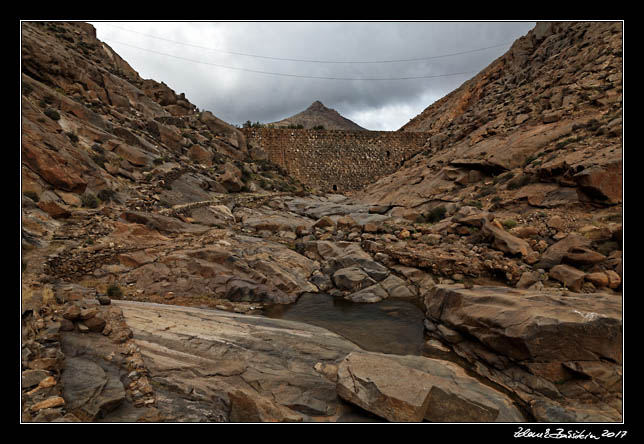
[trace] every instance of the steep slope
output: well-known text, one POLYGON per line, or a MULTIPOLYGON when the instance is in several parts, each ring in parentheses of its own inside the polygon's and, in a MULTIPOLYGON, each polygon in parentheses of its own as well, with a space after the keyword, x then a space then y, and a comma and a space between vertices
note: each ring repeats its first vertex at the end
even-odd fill
POLYGON ((364 131, 367 130, 348 119, 344 117, 335 110, 326 107, 319 101, 315 101, 305 110, 288 118, 269 124, 276 127, 302 127, 306 129, 310 129, 320 127, 331 130, 364 131))
POLYGON ((493 62, 480 73, 457 89, 429 107, 403 127, 401 131, 425 131, 433 133, 425 151, 408 161, 397 173, 370 186, 361 195, 362 199, 375 203, 416 207, 422 210, 447 202, 470 200, 489 208, 506 208, 524 203, 540 208, 578 206, 587 203, 603 207, 620 204, 622 200, 622 36, 621 22, 540 23, 525 36, 518 39, 507 53, 493 62))
MULTIPOLYGON (((242 132, 207 111, 200 111, 181 94, 177 94, 163 83, 142 79, 135 70, 107 45, 96 39, 94 27, 84 23, 24 22, 22 30, 22 189, 28 206, 34 205, 56 219, 69 214, 69 210, 86 202, 119 204, 129 209, 164 210, 174 205, 211 199, 213 193, 224 194, 262 190, 295 191, 302 188, 263 158, 263 153, 249 150, 242 132)), ((22 230, 27 239, 37 239, 47 231, 36 218, 27 218, 22 230)))

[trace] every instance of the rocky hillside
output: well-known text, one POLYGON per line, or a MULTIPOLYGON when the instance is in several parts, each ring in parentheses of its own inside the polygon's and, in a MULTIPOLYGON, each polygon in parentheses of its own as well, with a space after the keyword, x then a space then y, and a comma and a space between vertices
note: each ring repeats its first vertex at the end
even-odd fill
POLYGON ((504 208, 525 203, 535 208, 556 208, 586 204, 618 210, 622 199, 622 23, 580 23, 540 23, 524 37, 518 39, 507 52, 462 86, 430 106, 403 127, 401 131, 426 131, 433 134, 424 152, 409 161, 399 173, 376 183, 365 191, 364 196, 371 201, 427 209, 442 203, 467 200, 476 201, 487 207, 504 208))
MULTIPOLYGON (((620 55, 597 42, 612 44, 622 36, 611 24, 543 24, 515 44, 504 65, 520 59, 522 78, 498 71, 488 87, 500 91, 509 82, 529 79, 522 101, 533 104, 532 90, 549 99, 522 111, 528 118, 512 116, 513 94, 488 103, 483 133, 476 129, 457 139, 454 130, 472 123, 468 107, 449 123, 438 125, 427 151, 407 161, 400 172, 371 186, 361 196, 313 195, 247 144, 241 132, 157 81, 143 79, 84 23, 23 23, 22 43, 21 374, 21 417, 24 422, 123 421, 261 422, 265 421, 612 422, 622 419, 622 245, 621 200, 607 187, 616 173, 615 153, 621 151, 618 84, 614 77, 620 55), (384 299, 401 299, 421 308, 426 342, 421 356, 403 356, 371 352, 323 328, 261 316, 266 307, 296 303, 307 292, 354 304, 376 304, 384 299), (571 71, 573 99, 555 100, 553 83, 563 79, 544 69, 569 42, 583 43, 567 59, 562 71, 581 53, 588 60, 571 71)), ((434 116, 459 114, 450 106, 434 116)))
POLYGON ((318 128, 332 130, 361 131, 367 131, 354 122, 344 117, 335 110, 326 107, 319 101, 315 101, 305 110, 295 115, 279 121, 269 124, 277 128, 284 127, 301 127, 305 129, 313 129, 318 128))

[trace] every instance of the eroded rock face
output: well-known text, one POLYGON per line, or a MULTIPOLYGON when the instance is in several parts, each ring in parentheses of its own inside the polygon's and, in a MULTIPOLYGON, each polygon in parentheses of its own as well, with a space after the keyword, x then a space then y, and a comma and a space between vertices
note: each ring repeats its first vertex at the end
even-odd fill
MULTIPOLYGON (((455 351, 470 361, 480 373, 507 387, 531 405, 538 401, 555 405, 558 413, 583 422, 593 418, 600 420, 619 420, 621 416, 621 389, 622 337, 621 298, 606 294, 597 293, 590 295, 558 291, 541 292, 492 287, 475 286, 471 289, 446 285, 437 285, 425 299, 428 319, 433 323, 442 325, 462 334, 455 336, 441 334, 440 329, 434 330, 439 337, 453 346, 455 351), (588 372, 575 370, 577 362, 588 365, 588 372)), ((538 420, 558 420, 544 415, 545 410, 536 410, 532 412, 538 420)))

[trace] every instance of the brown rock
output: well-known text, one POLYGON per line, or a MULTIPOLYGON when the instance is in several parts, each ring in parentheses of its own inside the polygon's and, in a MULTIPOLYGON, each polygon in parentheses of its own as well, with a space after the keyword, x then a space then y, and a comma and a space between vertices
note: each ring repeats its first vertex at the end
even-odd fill
POLYGON ((550 217, 549 217, 547 221, 546 220, 546 225, 551 228, 553 228, 559 231, 563 231, 565 227, 566 226, 565 221, 561 216, 555 215, 550 217))
POLYGON ((66 306, 63 311, 63 317, 71 321, 74 321, 80 318, 81 313, 81 309, 78 305, 71 303, 70 304, 66 304, 66 306))
POLYGON ((482 233, 492 239, 492 247, 505 253, 508 253, 512 255, 520 255, 524 257, 528 255, 531 251, 529 244, 525 241, 517 237, 512 235, 501 228, 491 223, 487 222, 482 225, 482 233))
POLYGON ((566 287, 575 292, 579 292, 583 284, 585 276, 584 272, 565 264, 560 264, 552 268, 549 273, 550 277, 564 284, 566 287))
POLYGON ((258 393, 240 389, 236 389, 228 394, 231 406, 230 415, 231 422, 302 422, 303 418, 300 414, 282 405, 276 404, 267 398, 262 396, 258 393))
POLYGON ((102 332, 106 324, 105 320, 98 316, 95 316, 91 318, 84 321, 83 322, 88 328, 90 331, 95 332, 102 332))
POLYGON ((367 222, 369 223, 365 223, 363 227, 363 231, 369 233, 377 233, 378 231, 378 227, 375 223, 367 222))
POLYGON ((429 402, 429 397, 433 384, 431 376, 417 370, 401 365, 393 360, 378 356, 355 352, 348 355, 340 364, 338 370, 337 392, 340 397, 390 421, 397 422, 419 422, 424 418, 429 402))
POLYGON ((577 183, 581 191, 592 200, 610 204, 622 203, 622 184, 623 180, 622 169, 622 162, 618 161, 610 164, 592 167, 576 174, 573 178, 577 183))
POLYGON ((39 358, 29 362, 28 367, 35 370, 46 370, 50 371, 57 370, 61 364, 59 359, 51 357, 46 357, 44 358, 39 358))
POLYGON ((313 225, 313 227, 322 228, 331 228, 335 227, 335 223, 331 217, 327 216, 323 216, 323 217, 317 220, 313 225))
POLYGON ((596 287, 601 288, 607 287, 609 284, 609 278, 607 274, 603 272, 597 272, 593 273, 585 274, 585 279, 590 282, 596 287))
POLYGON ((133 165, 138 166, 145 166, 151 163, 152 158, 149 154, 138 148, 134 146, 123 143, 117 146, 114 150, 114 152, 125 159, 133 165))
POLYGON ((604 261, 607 257, 590 249, 585 247, 571 247, 562 258, 562 262, 569 263, 575 265, 592 265, 604 261))
POLYGON ((96 316, 97 312, 97 308, 93 307, 89 307, 91 308, 81 309, 81 310, 79 318, 82 320, 87 320, 96 316))
POLYGON ((53 397, 49 398, 35 404, 31 406, 30 410, 35 412, 43 409, 50 408, 60 407, 65 405, 65 401, 62 397, 58 396, 53 397))
POLYGON ((571 233, 546 249, 546 251, 542 254, 541 259, 536 266, 538 268, 548 269, 560 263, 564 256, 570 248, 577 247, 590 247, 590 241, 584 237, 577 234, 571 233))
POLYGON ((80 177, 80 173, 75 167, 70 165, 61 155, 54 151, 41 148, 35 144, 36 142, 32 140, 28 137, 28 133, 23 132, 22 157, 22 161, 38 174, 46 181, 55 187, 67 191, 82 194, 85 190, 87 186, 87 182, 80 177))
POLYGON ((195 162, 200 163, 207 165, 211 164, 213 156, 213 154, 209 151, 200 146, 201 145, 193 144, 188 151, 188 156, 191 160, 195 162))
POLYGON ((55 202, 51 201, 40 201, 37 206, 55 219, 60 219, 67 218, 71 216, 71 212, 67 209, 55 202))
POLYGON ((607 274, 609 281, 608 285, 610 289, 614 289, 618 288, 621 284, 622 280, 619 274, 616 272, 612 270, 607 270, 605 273, 607 274))

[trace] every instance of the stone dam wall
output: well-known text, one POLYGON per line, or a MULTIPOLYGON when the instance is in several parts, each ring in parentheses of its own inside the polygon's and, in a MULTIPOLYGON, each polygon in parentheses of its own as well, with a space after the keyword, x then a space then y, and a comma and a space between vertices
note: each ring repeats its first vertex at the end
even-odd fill
POLYGON ((386 175, 393 173, 404 161, 423 149, 430 135, 421 132, 316 130, 272 128, 242 128, 249 147, 260 148, 265 151, 270 161, 280 165, 301 182, 324 191, 349 191, 358 190, 386 175))

